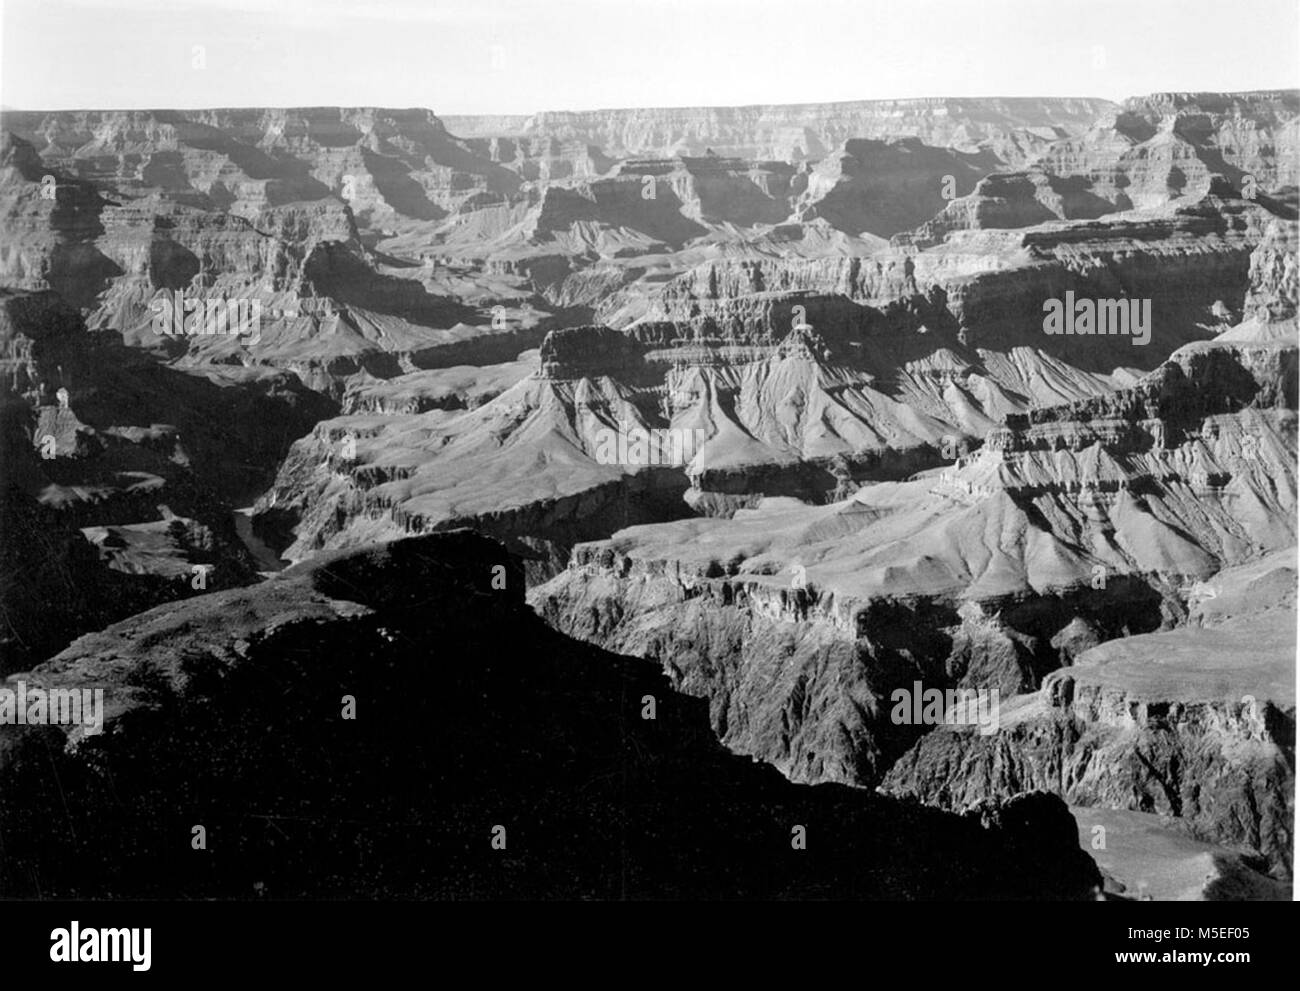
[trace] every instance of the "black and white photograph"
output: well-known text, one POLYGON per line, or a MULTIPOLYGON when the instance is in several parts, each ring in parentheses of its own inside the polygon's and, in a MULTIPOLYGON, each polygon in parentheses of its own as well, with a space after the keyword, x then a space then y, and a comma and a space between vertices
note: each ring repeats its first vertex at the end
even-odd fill
MULTIPOLYGON (((3 0, 0 21, 0 920, 27 920, 5 956, 65 980, 201 978, 223 942, 310 916, 333 943, 351 938, 330 914, 370 906, 408 924, 484 903, 542 921, 563 903, 667 904, 675 919, 678 905, 855 902, 905 931, 994 918, 1041 945, 1067 910, 1093 957, 1050 957, 1068 973, 1240 979, 1295 953, 1247 923, 1294 899, 1300 10, 1294 0, 380 0, 3 0), (226 921, 190 933, 185 960, 165 932, 204 908, 226 921)), ((261 963, 265 976, 298 973, 287 949, 261 963)))

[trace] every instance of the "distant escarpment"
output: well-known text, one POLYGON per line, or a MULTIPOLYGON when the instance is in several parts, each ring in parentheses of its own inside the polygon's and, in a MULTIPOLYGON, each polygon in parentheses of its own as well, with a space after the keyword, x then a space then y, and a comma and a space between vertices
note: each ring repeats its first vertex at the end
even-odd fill
POLYGON ((475 197, 504 197, 518 192, 520 178, 453 139, 430 112, 316 108, 283 110, 10 112, 0 115, 0 222, 7 248, 0 256, 0 285, 31 291, 54 290, 85 312, 90 329, 120 332, 127 343, 156 351, 191 367, 218 365, 294 372, 307 386, 338 400, 352 381, 476 361, 505 361, 540 342, 547 313, 538 312, 527 286, 456 279, 450 272, 427 270, 418 260, 375 249, 381 231, 429 230, 475 197), (168 334, 157 308, 178 301, 206 306, 236 303, 258 307, 253 329, 235 334, 204 318, 184 335, 168 334))
POLYGON ((351 555, 330 555, 249 589, 226 590, 141 614, 90 636, 21 676, 28 689, 102 692, 102 726, 0 725, 0 895, 9 898, 662 898, 1067 899, 1096 897, 1102 882, 1062 801, 1046 794, 984 803, 961 816, 842 787, 798 788, 772 770, 728 754, 712 739, 701 703, 676 693, 652 666, 571 641, 547 629, 524 607, 522 571, 500 545, 470 533, 451 533, 403 541, 351 555))
MULTIPOLYGON (((852 104, 547 114, 519 121, 467 121, 464 139, 427 109, 340 108, 7 112, 0 116, 0 222, 8 249, 0 255, 0 283, 23 290, 53 289, 86 313, 88 324, 195 368, 217 365, 287 371, 338 403, 353 384, 469 363, 503 363, 541 342, 546 330, 595 322, 623 329, 640 321, 745 320, 749 301, 735 301, 736 267, 759 276, 740 295, 804 290, 923 314, 910 331, 955 329, 962 344, 996 349, 1033 333, 1043 296, 1065 291, 1152 300, 1160 345, 1132 365, 1147 371, 1179 344, 1238 322, 1247 257, 1294 178, 1295 93, 1158 96, 1120 106, 1094 100, 902 100, 852 104), (160 335, 153 310, 178 293, 193 301, 257 303, 263 315, 257 335, 160 335), (689 283, 702 277, 718 283, 725 297, 689 283)), ((1079 369, 1106 375, 1122 364, 1122 347, 1091 346, 1070 360, 1079 369)))
POLYGON ((833 103, 701 108, 649 108, 539 113, 528 116, 444 116, 449 131, 466 139, 491 137, 550 138, 596 146, 615 157, 717 154, 742 158, 796 161, 821 158, 851 138, 885 139, 915 137, 930 145, 959 147, 969 151, 990 147, 1007 161, 1025 158, 1055 139, 1083 131, 1116 106, 1104 100, 1038 98, 1016 99, 959 99, 931 98, 833 103))
POLYGON ((518 176, 478 155, 447 131, 442 121, 429 110, 321 107, 221 109, 184 111, 6 111, 0 119, 3 128, 33 145, 41 158, 87 180, 185 194, 200 207, 221 206, 243 213, 249 207, 318 199, 326 193, 349 193, 357 213, 409 211, 442 216, 476 193, 510 191, 518 186, 518 176))
POLYGON ((1128 100, 1120 111, 1104 117, 1085 133, 1056 141, 1024 169, 985 176, 972 193, 954 199, 914 233, 897 235, 896 242, 926 246, 940 243, 948 233, 960 230, 1024 227, 1051 219, 1088 219, 1115 212, 1158 207, 1176 200, 1195 200, 1216 189, 1251 199, 1294 194, 1300 150, 1300 90, 1233 94, 1161 94, 1128 100))

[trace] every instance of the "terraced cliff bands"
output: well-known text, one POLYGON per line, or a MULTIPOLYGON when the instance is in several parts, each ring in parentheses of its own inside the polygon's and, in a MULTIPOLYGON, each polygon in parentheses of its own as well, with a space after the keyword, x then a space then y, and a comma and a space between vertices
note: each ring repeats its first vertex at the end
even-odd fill
MULTIPOLYGON (((646 313, 623 329, 573 328, 551 333, 542 346, 537 372, 479 407, 447 418, 442 412, 335 420, 325 430, 334 440, 354 434, 357 454, 346 466, 328 457, 319 438, 301 442, 267 501, 293 557, 321 548, 353 546, 389 535, 490 521, 493 533, 513 538, 569 500, 581 500, 603 520, 650 522, 686 514, 681 495, 695 512, 726 515, 765 496, 791 496, 817 502, 846 495, 865 482, 903 479, 977 444, 1005 418, 1040 405, 1101 396, 1190 341, 1209 339, 1226 315, 1244 312, 1250 292, 1266 299, 1285 291, 1285 251, 1274 213, 1246 200, 1211 197, 1146 221, 1035 229, 1003 239, 999 265, 972 246, 897 255, 891 271, 908 274, 897 287, 874 281, 892 268, 882 260, 712 262, 666 284, 646 313), (1043 302, 1068 292, 1085 297, 1150 293, 1153 326, 1150 344, 1136 348, 1128 337, 1055 337, 1043 333, 1043 302), (601 464, 596 456, 602 431, 687 431, 701 439, 688 463, 669 467, 601 464), (653 476, 661 498, 645 503, 646 484, 619 481, 633 475, 653 476), (609 498, 638 508, 610 515, 609 498)), ((547 525, 548 559, 563 558, 578 528, 547 525)))
MULTIPOLYGON (((1130 390, 1010 417, 974 455, 909 481, 864 486, 850 500, 820 509, 774 500, 725 520, 701 520, 630 529, 607 542, 577 547, 569 571, 531 593, 534 606, 553 625, 569 634, 660 663, 681 689, 707 697, 715 730, 729 747, 772 762, 795 780, 877 784, 956 808, 977 797, 1053 788, 1070 802, 1172 813, 1202 839, 1263 854, 1282 872, 1293 773, 1278 748, 1286 737, 1287 703, 1234 734, 1263 741, 1261 753, 1235 747, 1219 757, 1216 742, 1167 743, 1158 762, 1127 734, 1089 766, 1098 787, 1077 784, 1080 772, 1034 772, 1023 748, 1049 744, 1019 737, 1019 702, 1005 702, 1001 729, 990 736, 898 724, 892 717, 891 693, 919 682, 928 687, 997 690, 1005 701, 1028 691, 1076 702, 1073 736, 1063 729, 1051 740, 1087 765, 1097 750, 1081 738, 1111 710, 1070 680, 1097 652, 1186 630, 1199 614, 1202 586, 1296 542, 1296 348, 1264 341, 1191 345, 1130 390), (1153 803, 1148 796, 1244 776, 1260 782, 1236 797, 1153 803)), ((1173 679, 1159 703, 1161 724, 1196 737, 1198 726, 1240 718, 1191 701, 1173 679)), ((1229 642, 1197 633, 1207 655, 1231 672, 1229 642)), ((1278 631, 1276 665, 1289 666, 1294 636, 1278 631)), ((1293 592, 1272 605, 1280 624, 1292 617, 1293 592)), ((1221 699, 1238 684, 1228 673, 1221 699)))
POLYGON ((527 116, 444 117, 450 130, 465 137, 512 136, 543 136, 595 145, 619 156, 701 154, 710 148, 720 154, 747 158, 789 160, 820 159, 850 138, 918 137, 930 145, 953 145, 971 149, 985 142, 1006 156, 1024 155, 1054 139, 1084 128, 1115 105, 1102 100, 1034 99, 949 99, 945 98, 726 108, 652 108, 559 113, 545 112, 527 116))

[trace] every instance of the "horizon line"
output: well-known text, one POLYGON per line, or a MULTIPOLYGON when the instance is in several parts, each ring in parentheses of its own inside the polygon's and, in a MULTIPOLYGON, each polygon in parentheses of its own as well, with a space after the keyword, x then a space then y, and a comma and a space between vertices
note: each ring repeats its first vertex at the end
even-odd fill
POLYGON ((1165 95, 1206 96, 1248 96, 1264 94, 1300 94, 1300 85, 1249 89, 1159 90, 1126 96, 1118 100, 1106 97, 1083 95, 1057 96, 1002 96, 996 95, 877 97, 842 100, 798 101, 787 103, 754 103, 612 106, 575 109, 544 109, 520 112, 502 111, 463 112, 439 111, 424 105, 323 103, 319 104, 275 105, 266 104, 179 106, 116 106, 34 107, 0 106, 0 113, 155 112, 164 111, 187 112, 245 110, 327 110, 331 109, 428 111, 438 117, 529 117, 547 114, 617 113, 639 110, 697 110, 750 109, 770 107, 799 107, 902 102, 1009 101, 1021 100, 1102 102, 1118 106, 1127 101, 1165 95))

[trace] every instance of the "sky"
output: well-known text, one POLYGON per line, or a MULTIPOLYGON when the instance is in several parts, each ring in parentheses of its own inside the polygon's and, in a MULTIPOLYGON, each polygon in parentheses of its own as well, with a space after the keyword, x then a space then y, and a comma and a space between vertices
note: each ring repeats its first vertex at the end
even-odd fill
POLYGON ((1090 96, 1114 99, 1160 91, 1300 88, 1300 4, 1293 0, 756 0, 185 0, 0 0, 0 106, 23 109, 344 106, 427 107, 440 114, 507 114, 638 106, 717 106, 934 96, 1090 96))

